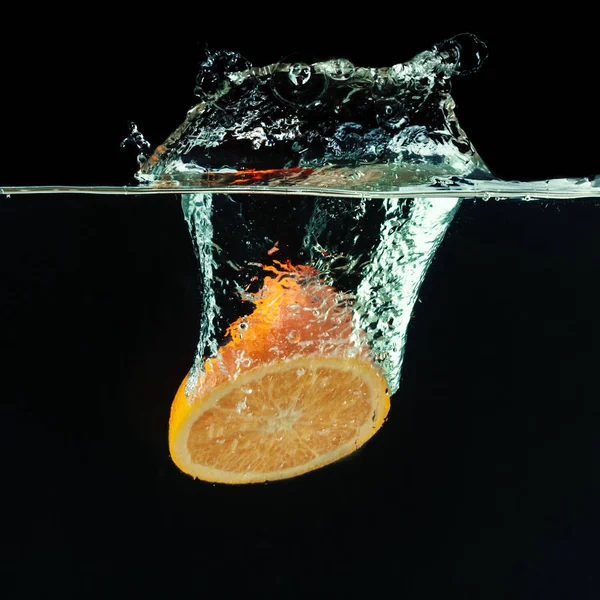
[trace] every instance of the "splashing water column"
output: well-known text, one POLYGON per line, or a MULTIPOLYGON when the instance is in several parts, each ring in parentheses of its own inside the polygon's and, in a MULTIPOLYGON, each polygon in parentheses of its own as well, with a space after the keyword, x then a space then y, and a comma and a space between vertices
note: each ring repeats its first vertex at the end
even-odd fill
MULTIPOLYGON (((428 267, 460 205, 459 198, 365 199, 361 202, 345 199, 325 199, 303 198, 304 202, 312 213, 306 223, 306 231, 300 247, 293 252, 294 256, 309 258, 308 263, 328 282, 335 286, 341 302, 351 302, 353 327, 348 336, 358 348, 365 333, 372 357, 384 373, 391 392, 395 393, 399 387, 408 323, 428 267), (348 233, 352 233, 352 241, 339 253, 339 240, 348 238, 348 233), (370 244, 361 245, 365 238, 370 238, 370 244)), ((272 265, 279 253, 269 256, 263 240, 278 237, 268 226, 277 224, 276 219, 261 226, 255 220, 246 232, 252 246, 265 248, 263 263, 240 260, 213 242, 213 209, 222 210, 233 200, 221 195, 184 195, 183 207, 198 260, 202 297, 202 309, 199 341, 193 367, 188 382, 188 393, 192 396, 207 357, 217 355, 219 345, 216 325, 223 305, 227 304, 232 291, 230 284, 223 283, 249 270, 262 283, 270 274, 268 263, 272 265)), ((234 286, 251 307, 256 300, 243 292, 254 276, 241 278, 234 286)), ((256 196, 252 200, 258 205, 257 212, 274 201, 267 197, 256 196)), ((244 228, 231 214, 227 221, 234 231, 244 228)), ((220 237, 227 238, 227 231, 220 231, 220 237)), ((229 319, 240 318, 236 312, 229 319)))

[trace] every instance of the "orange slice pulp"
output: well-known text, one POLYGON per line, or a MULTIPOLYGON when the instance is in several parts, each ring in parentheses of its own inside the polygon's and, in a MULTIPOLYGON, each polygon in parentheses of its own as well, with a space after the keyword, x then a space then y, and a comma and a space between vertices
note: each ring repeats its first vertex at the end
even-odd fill
POLYGON ((390 404, 386 382, 370 355, 364 334, 356 334, 352 324, 353 310, 343 295, 324 283, 315 268, 274 262, 280 267, 263 267, 275 275, 265 278, 262 290, 253 295, 255 312, 234 322, 227 331, 230 341, 219 349, 217 355, 206 360, 202 372, 190 390, 186 376, 172 404, 169 426, 169 444, 172 459, 183 472, 202 480, 226 483, 252 483, 293 477, 329 464, 356 450, 376 433, 385 420, 390 404))

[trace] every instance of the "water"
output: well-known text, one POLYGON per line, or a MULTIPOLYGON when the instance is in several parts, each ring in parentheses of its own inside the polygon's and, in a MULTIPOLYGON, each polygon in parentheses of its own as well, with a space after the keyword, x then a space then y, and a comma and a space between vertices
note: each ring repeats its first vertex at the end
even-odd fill
MULTIPOLYGON (((115 588, 199 597, 225 580, 230 590, 247 594, 248 583, 282 597, 385 595, 391 588, 408 598, 597 598, 600 585, 594 547, 600 533, 598 471, 600 461, 597 365, 600 358, 598 196, 518 199, 532 191, 519 183, 514 198, 464 196, 424 276, 406 334, 400 384, 384 427, 360 450, 341 461, 303 476, 267 485, 222 486, 191 479, 174 466, 168 452, 167 427, 173 393, 193 363, 202 324, 202 284, 178 193, 109 194, 16 194, 0 199, 3 376, 1 412, 4 429, 3 478, 6 501, 4 581, 5 597, 42 597, 55 587, 66 597, 115 596, 115 588)), ((598 43, 572 44, 561 14, 560 31, 525 30, 518 40, 504 28, 486 42, 501 38, 512 61, 483 65, 481 76, 453 82, 458 118, 488 167, 503 162, 505 173, 584 175, 594 173, 594 124, 590 86, 598 43), (545 34, 548 51, 530 52, 545 34)), ((127 118, 141 119, 140 130, 150 135, 132 100, 121 105, 124 88, 146 100, 147 122, 170 83, 192 92, 191 77, 177 83, 169 69, 186 52, 163 29, 155 38, 137 26, 136 52, 124 55, 116 37, 126 35, 122 22, 109 40, 104 29, 90 44, 99 55, 85 72, 73 66, 73 79, 95 82, 57 115, 23 110, 13 129, 21 141, 13 158, 14 173, 0 168, 0 184, 95 182, 122 184, 128 179, 115 176, 105 146, 113 144, 116 156, 127 118), (56 122, 52 160, 42 160, 40 131, 45 120, 56 122), (117 77, 102 58, 112 47, 125 74, 117 77), (68 137, 69 105, 84 103, 68 137), (99 133, 97 124, 121 117, 121 123, 99 133), (100 112, 111 98, 116 116, 100 112), (85 141, 77 136, 86 113, 85 141)), ((342 34, 348 45, 377 44, 381 26, 388 25, 381 55, 404 56, 404 36, 417 36, 433 22, 399 22, 375 9, 368 25, 350 11, 342 34)), ((47 46, 31 54, 31 73, 51 91, 73 51, 72 40, 47 26, 47 46)), ((298 7, 292 19, 252 12, 243 26, 261 41, 267 30, 286 36, 292 26, 303 38, 321 23, 320 15, 298 7)), ((231 37, 232 20, 203 6, 189 31, 214 29, 214 38, 231 37)), ((156 146, 182 121, 193 98, 174 115, 149 138, 156 146)), ((290 205, 332 197, 269 194, 264 204, 290 205)), ((213 195, 213 216, 229 197, 246 205, 250 196, 228 191, 213 195)), ((313 248, 308 261, 320 257, 303 230, 289 229, 301 247, 313 248)), ((24 36, 21 28, 6 28, 21 40, 24 57, 40 33, 24 36)), ((282 256, 283 239, 263 243, 266 257, 282 256)), ((18 85, 4 86, 8 104, 25 95, 18 85)), ((366 246, 374 253, 380 230, 376 221, 366 246)), ((380 203, 381 198, 356 195, 346 201, 380 203)), ((157 19, 158 11, 138 10, 136 18, 157 19)), ((237 311, 237 292, 232 291, 226 310, 237 311)), ((39 107, 44 95, 31 92, 29 105, 39 107)), ((447 23, 455 12, 448 7, 436 22, 447 23)), ((582 19, 571 35, 581 39, 582 19)), ((212 231, 224 239, 218 221, 212 231)), ((258 42, 248 41, 249 57, 258 42)), ((504 61, 497 44, 493 56, 504 61)))
MULTIPOLYGON (((357 67, 342 58, 313 64, 299 63, 253 67, 236 53, 220 52, 206 55, 198 76, 197 92, 201 102, 190 110, 183 124, 153 151, 134 125, 130 137, 140 150, 137 185, 108 187, 6 187, 1 190, 13 203, 26 194, 179 195, 198 262, 201 314, 197 348, 185 390, 190 403, 201 395, 206 366, 235 335, 243 335, 244 321, 269 294, 271 281, 284 280, 326 292, 322 305, 314 305, 316 323, 324 322, 330 309, 352 317, 346 345, 331 348, 329 332, 315 341, 303 339, 301 330, 290 329, 286 343, 273 347, 272 359, 293 357, 296 348, 315 343, 314 353, 348 357, 362 353, 364 346, 384 376, 392 394, 399 390, 409 322, 428 268, 463 200, 537 202, 563 202, 600 197, 600 178, 564 179, 514 183, 494 178, 456 120, 451 92, 451 78, 477 69, 485 57, 485 47, 468 35, 444 42, 403 64, 378 68, 357 67)), ((228 374, 233 379, 252 366, 255 358, 246 355, 228 374)))

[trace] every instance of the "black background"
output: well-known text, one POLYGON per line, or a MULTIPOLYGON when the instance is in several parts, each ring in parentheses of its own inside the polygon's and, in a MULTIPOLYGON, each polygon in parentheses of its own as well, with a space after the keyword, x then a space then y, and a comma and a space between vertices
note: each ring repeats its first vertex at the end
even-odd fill
MULTIPOLYGON (((247 487, 214 486, 182 476, 170 462, 166 440, 168 413, 173 394, 192 361, 199 315, 195 261, 177 197, 14 196, 0 199, 2 389, 3 569, 0 592, 4 598, 78 597, 156 597, 244 593, 272 597, 378 597, 390 593, 407 598, 598 598, 598 576, 599 336, 600 206, 591 201, 561 203, 465 202, 428 273, 410 327, 402 383, 385 426, 361 451, 332 466, 290 481, 247 487)), ((460 31, 472 31, 488 44, 490 57, 478 74, 454 81, 459 121, 494 174, 511 180, 598 174, 597 39, 588 15, 566 12, 526 28, 515 16, 501 27, 493 10, 478 22, 432 20, 433 7, 416 16, 368 10, 325 21, 317 8, 297 6, 288 13, 260 8, 160 12, 133 16, 90 12, 88 16, 38 12, 3 24, 0 185, 127 184, 136 170, 135 151, 118 147, 132 119, 155 147, 179 124, 192 104, 195 73, 204 47, 237 49, 255 64, 274 62, 294 51, 311 59, 345 56, 360 65, 394 64, 460 31)))

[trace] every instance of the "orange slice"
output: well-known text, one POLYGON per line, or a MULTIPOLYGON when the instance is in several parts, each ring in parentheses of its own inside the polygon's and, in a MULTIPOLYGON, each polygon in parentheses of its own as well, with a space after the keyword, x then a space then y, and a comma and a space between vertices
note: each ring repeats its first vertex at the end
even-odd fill
POLYGON ((183 472, 202 480, 226 483, 252 483, 293 477, 329 464, 356 450, 375 434, 384 422, 390 406, 386 381, 371 358, 364 334, 357 334, 352 325, 352 309, 346 297, 324 283, 312 267, 284 265, 275 261, 279 268, 266 267, 275 277, 266 277, 262 290, 252 295, 256 310, 249 316, 238 320, 227 330, 232 340, 205 362, 203 371, 191 389, 185 378, 173 402, 169 427, 169 442, 172 459, 183 472))

